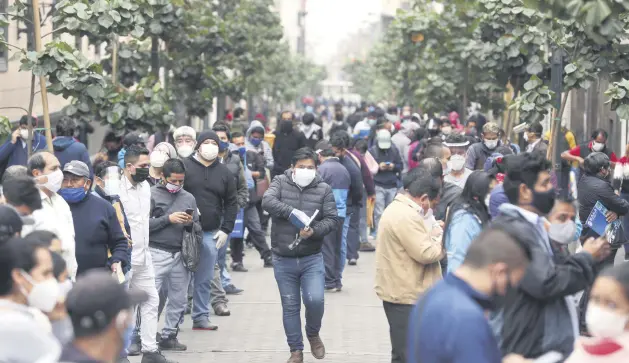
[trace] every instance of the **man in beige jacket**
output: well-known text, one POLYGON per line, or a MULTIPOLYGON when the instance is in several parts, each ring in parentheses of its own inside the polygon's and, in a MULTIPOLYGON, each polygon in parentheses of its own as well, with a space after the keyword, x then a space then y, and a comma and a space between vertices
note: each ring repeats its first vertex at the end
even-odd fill
POLYGON ((439 262, 445 255, 440 236, 442 232, 432 217, 431 206, 437 204, 441 186, 441 180, 433 178, 429 172, 422 168, 407 176, 413 180, 405 180, 407 187, 405 193, 398 193, 394 200, 385 210, 381 218, 377 233, 376 264, 376 280, 375 289, 377 294, 383 301, 384 308, 390 327, 390 336, 392 348, 392 363, 406 363, 406 353, 408 321, 413 305, 421 294, 442 278, 441 270, 439 262))

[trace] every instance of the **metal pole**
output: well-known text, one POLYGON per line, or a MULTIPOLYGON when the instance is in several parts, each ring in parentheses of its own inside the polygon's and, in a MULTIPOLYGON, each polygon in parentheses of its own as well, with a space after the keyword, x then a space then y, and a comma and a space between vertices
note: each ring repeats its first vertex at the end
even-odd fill
POLYGON ((551 60, 551 88, 555 94, 554 96, 555 110, 555 118, 552 127, 552 145, 553 149, 552 162, 553 167, 557 180, 557 185, 561 194, 562 192, 562 164, 561 153, 562 151, 559 147, 559 141, 562 136, 560 130, 561 130, 562 104, 563 76, 563 51, 558 47, 553 45, 551 60))
MULTIPOLYGON (((41 93, 46 139, 47 145, 49 152, 54 152, 52 142, 51 123, 48 104, 47 91, 47 84, 45 76, 40 76, 39 78, 41 93)), ((41 23, 39 11, 39 0, 32 0, 33 19, 35 47, 36 51, 40 52, 43 50, 41 34, 41 23)))

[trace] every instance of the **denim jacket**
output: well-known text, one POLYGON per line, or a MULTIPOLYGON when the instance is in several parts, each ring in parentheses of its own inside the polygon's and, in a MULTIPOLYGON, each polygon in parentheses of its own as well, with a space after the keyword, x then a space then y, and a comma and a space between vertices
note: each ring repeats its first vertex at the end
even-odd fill
POLYGON ((448 227, 445 244, 448 259, 447 272, 449 273, 455 271, 462 263, 465 258, 468 249, 473 240, 482 232, 482 226, 480 220, 474 214, 462 209, 454 213, 448 227))

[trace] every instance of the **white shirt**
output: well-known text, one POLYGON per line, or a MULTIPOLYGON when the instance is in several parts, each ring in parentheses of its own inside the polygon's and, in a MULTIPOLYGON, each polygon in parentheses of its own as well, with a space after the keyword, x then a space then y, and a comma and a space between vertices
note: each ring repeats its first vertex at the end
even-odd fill
POLYGON ((22 235, 25 236, 36 230, 45 230, 54 233, 61 241, 62 256, 66 262, 67 266, 68 272, 72 280, 75 280, 77 270, 78 266, 76 261, 75 252, 75 232, 72 214, 68 204, 62 197, 55 193, 50 198, 40 189, 40 193, 42 200, 42 208, 33 212, 32 216, 35 223, 29 226, 23 226, 22 235))
POLYGON ((125 175, 121 179, 120 192, 119 196, 125 212, 131 230, 130 232, 133 245, 131 266, 145 266, 150 264, 150 253, 148 249, 149 237, 149 227, 151 195, 150 190, 150 186, 147 181, 133 185, 125 175))

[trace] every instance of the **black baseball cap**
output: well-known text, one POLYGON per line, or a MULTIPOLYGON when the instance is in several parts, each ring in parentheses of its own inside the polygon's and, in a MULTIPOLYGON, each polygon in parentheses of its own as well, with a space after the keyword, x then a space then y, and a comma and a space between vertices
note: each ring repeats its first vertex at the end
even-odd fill
POLYGON ((136 290, 128 290, 111 276, 110 272, 99 270, 93 270, 80 275, 73 287, 68 294, 65 303, 72 322, 75 336, 80 337, 95 335, 102 332, 115 320, 119 313, 147 300, 148 296, 145 292, 136 290))

